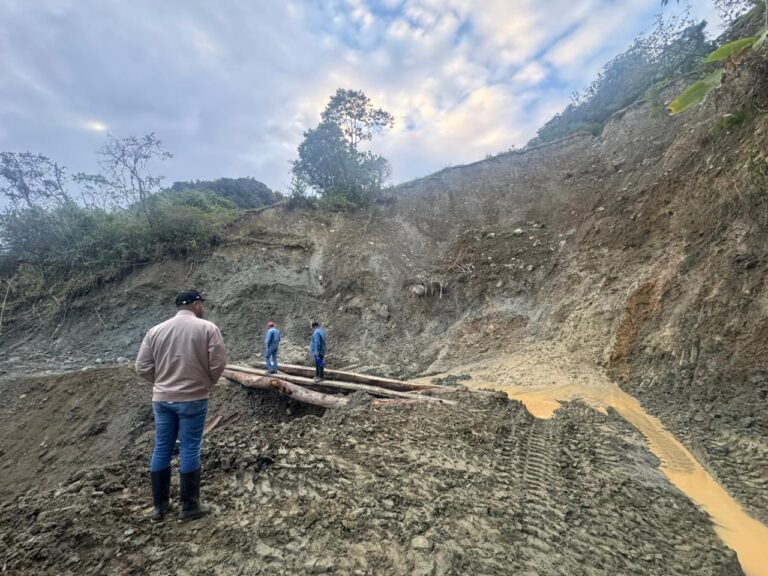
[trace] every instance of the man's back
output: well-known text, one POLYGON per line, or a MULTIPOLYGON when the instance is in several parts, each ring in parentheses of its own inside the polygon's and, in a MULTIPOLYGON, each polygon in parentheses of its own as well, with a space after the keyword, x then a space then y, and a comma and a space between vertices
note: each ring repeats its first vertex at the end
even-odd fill
POLYGON ((321 327, 317 327, 314 331, 311 340, 311 350, 312 354, 317 355, 324 356, 326 351, 326 339, 324 330, 321 327))
POLYGON ((154 384, 153 401, 188 401, 208 398, 210 388, 214 385, 223 371, 226 364, 226 354, 221 333, 214 323, 196 317, 192 311, 182 310, 169 320, 157 325, 148 331, 142 343, 136 363, 136 369, 140 376, 154 384))
POLYGON ((279 345, 280 341, 280 333, 278 329, 274 327, 269 328, 265 336, 265 345, 268 350, 275 349, 279 345))

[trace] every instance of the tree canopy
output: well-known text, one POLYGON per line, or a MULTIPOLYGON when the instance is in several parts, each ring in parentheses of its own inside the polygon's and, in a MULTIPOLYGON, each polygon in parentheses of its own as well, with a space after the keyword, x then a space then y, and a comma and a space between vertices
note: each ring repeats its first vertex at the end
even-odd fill
POLYGON ((149 223, 153 226, 153 217, 149 197, 159 191, 163 177, 152 173, 149 169, 151 162, 168 160, 172 155, 163 149, 161 142, 153 132, 139 137, 116 138, 110 135, 108 143, 103 146, 99 153, 99 162, 105 174, 98 179, 107 186, 119 204, 125 203, 136 205, 144 211, 149 223))
POLYGON ((356 205, 370 204, 379 197, 383 186, 391 174, 390 164, 386 159, 369 151, 359 149, 361 142, 373 140, 373 136, 393 126, 394 122, 392 115, 382 109, 375 109, 370 100, 362 91, 339 89, 330 99, 321 116, 322 121, 317 127, 304 132, 304 139, 298 148, 298 159, 291 163, 295 193, 304 194, 308 189, 328 200, 356 205))
POLYGON ((24 207, 31 208, 60 203, 70 199, 65 190, 66 177, 64 168, 43 155, 26 152, 19 153, 9 152, 0 152, 0 177, 5 183, 0 185, 0 192, 6 196, 14 207, 24 207))
POLYGON ((340 89, 332 96, 321 116, 323 122, 333 124, 339 127, 351 148, 356 150, 359 143, 365 140, 371 140, 374 133, 379 133, 388 128, 392 128, 394 124, 394 119, 392 115, 380 108, 374 109, 370 99, 362 91, 340 89))

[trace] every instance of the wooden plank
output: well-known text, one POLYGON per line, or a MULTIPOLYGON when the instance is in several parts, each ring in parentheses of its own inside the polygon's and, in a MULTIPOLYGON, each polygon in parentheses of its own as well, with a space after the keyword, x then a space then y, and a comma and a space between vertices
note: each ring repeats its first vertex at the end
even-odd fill
MULTIPOLYGON (((328 369, 326 369, 325 373, 328 379, 335 381, 350 382, 373 385, 393 390, 404 391, 411 391, 431 389, 437 386, 424 383, 416 383, 369 375, 351 372, 328 369)), ((287 364, 279 364, 280 371, 286 374, 310 378, 314 377, 315 371, 313 367, 287 364)), ((254 366, 260 369, 266 369, 266 364, 263 362, 253 362, 254 366)))
MULTIPOLYGON (((324 380, 320 382, 316 382, 312 379, 299 376, 287 375, 281 375, 279 378, 292 383, 311 388, 327 388, 348 391, 348 392, 363 391, 375 396, 402 398, 427 400, 429 402, 436 402, 448 404, 454 404, 457 402, 439 397, 428 396, 423 394, 397 391, 368 385, 328 380, 324 380)), ((227 365, 227 370, 248 374, 269 377, 275 377, 272 375, 268 375, 266 371, 248 367, 233 365, 227 365)))
POLYGON ((218 415, 210 421, 204 428, 204 435, 208 434, 217 427, 223 418, 221 415, 218 415))
POLYGON ((224 427, 238 420, 241 415, 237 412, 231 414, 225 418, 220 415, 218 415, 212 420, 209 423, 204 429, 204 434, 207 435, 214 431, 224 427))

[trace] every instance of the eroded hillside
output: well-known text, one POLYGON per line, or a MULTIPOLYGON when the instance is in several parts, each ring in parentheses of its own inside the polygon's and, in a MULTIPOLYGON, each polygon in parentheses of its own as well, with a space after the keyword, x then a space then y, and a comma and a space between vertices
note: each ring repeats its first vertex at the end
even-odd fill
POLYGON ((328 326, 331 364, 402 376, 445 371, 541 341, 555 341, 580 362, 603 368, 672 430, 732 494, 757 518, 768 519, 768 482, 763 465, 768 458, 768 289, 766 283, 768 244, 768 115, 768 69, 756 58, 693 114, 672 118, 660 113, 657 102, 641 102, 614 116, 599 138, 581 134, 557 143, 446 170, 399 187, 390 201, 367 213, 328 215, 276 209, 243 218, 226 233, 211 256, 199 261, 173 261, 146 265, 117 282, 89 290, 51 311, 46 307, 8 311, 3 328, 3 369, 10 374, 26 370, 73 368, 133 358, 145 330, 168 315, 174 291, 192 285, 207 292, 211 319, 220 324, 234 360, 259 357, 262 328, 271 318, 284 330, 283 360, 304 361, 309 318, 320 318, 328 326))

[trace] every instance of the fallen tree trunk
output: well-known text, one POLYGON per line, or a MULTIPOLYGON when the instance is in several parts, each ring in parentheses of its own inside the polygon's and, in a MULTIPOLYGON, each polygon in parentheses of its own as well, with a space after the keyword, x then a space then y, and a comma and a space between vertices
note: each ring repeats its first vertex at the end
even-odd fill
MULTIPOLYGON (((350 392, 359 391, 363 391, 375 396, 402 398, 432 402, 437 402, 449 404, 455 404, 455 401, 414 393, 391 390, 369 385, 351 383, 328 380, 324 380, 317 382, 311 379, 298 376, 287 375, 281 377, 282 380, 305 387, 328 389, 342 390, 350 392)), ((233 371, 265 377, 270 377, 265 371, 253 368, 234 365, 227 365, 227 371, 233 371)))
POLYGON ((325 394, 305 388, 287 381, 271 377, 251 375, 227 369, 223 372, 224 377, 249 388, 265 390, 272 390, 298 401, 326 408, 337 408, 348 404, 348 398, 342 396, 325 394))
MULTIPOLYGON (((402 381, 394 379, 344 371, 326 369, 325 374, 332 381, 350 382, 362 384, 367 384, 397 391, 413 391, 431 389, 437 387, 434 385, 402 381)), ((280 364, 279 368, 281 372, 291 375, 309 378, 313 377, 315 373, 314 368, 305 366, 286 364, 280 364)), ((253 364, 260 369, 266 369, 265 362, 254 362, 253 364)))

